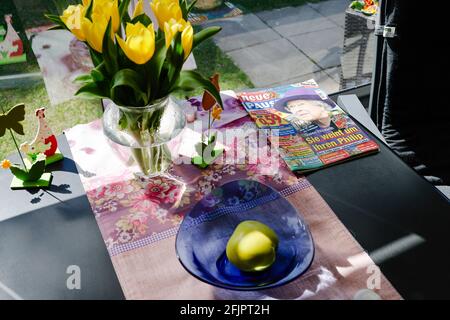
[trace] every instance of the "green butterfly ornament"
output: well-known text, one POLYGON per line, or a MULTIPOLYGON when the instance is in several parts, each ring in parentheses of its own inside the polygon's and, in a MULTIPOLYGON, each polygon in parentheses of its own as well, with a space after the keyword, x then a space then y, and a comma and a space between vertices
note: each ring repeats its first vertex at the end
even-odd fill
POLYGON ((25 119, 25 104, 18 104, 12 108, 7 112, 3 114, 0 114, 0 137, 5 135, 7 129, 13 130, 20 135, 24 135, 23 126, 20 122, 25 119))
MULTIPOLYGON (((15 177, 11 185, 13 189, 33 187, 43 187, 48 186, 51 178, 51 174, 44 173, 45 169, 45 162, 46 158, 44 154, 39 154, 32 163, 26 159, 24 160, 21 155, 19 149, 18 151, 24 165, 24 167, 16 164, 10 165, 9 168, 11 172, 15 177)), ((25 104, 19 104, 0 115, 0 137, 4 136, 7 130, 9 130, 17 148, 17 144, 13 134, 13 131, 20 135, 24 135, 23 125, 21 123, 25 118, 25 104)))

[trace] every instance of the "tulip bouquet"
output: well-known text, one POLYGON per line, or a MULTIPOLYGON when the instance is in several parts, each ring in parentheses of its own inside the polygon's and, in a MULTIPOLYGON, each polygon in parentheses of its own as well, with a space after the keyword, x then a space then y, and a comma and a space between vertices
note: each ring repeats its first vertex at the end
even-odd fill
MULTIPOLYGON (((111 99, 115 105, 125 107, 120 109, 119 127, 123 130, 127 130, 141 145, 145 145, 154 133, 158 131, 164 108, 157 108, 152 112, 141 114, 137 112, 126 112, 134 108, 141 108, 165 101, 170 94, 177 91, 185 93, 197 89, 207 90, 222 107, 222 102, 217 88, 206 78, 194 71, 183 71, 182 66, 194 48, 220 31, 220 27, 210 27, 195 33, 188 19, 188 15, 196 1, 190 3, 186 0, 153 0, 150 5, 160 27, 156 30, 149 16, 145 14, 143 0, 138 1, 131 16, 129 12, 130 0, 82 0, 81 4, 68 6, 61 16, 46 15, 57 25, 53 28, 69 30, 79 40, 85 42, 89 50, 94 66, 91 72, 75 79, 82 84, 76 94, 81 96, 111 99)), ((135 154, 138 163, 144 160, 142 155, 135 154)))

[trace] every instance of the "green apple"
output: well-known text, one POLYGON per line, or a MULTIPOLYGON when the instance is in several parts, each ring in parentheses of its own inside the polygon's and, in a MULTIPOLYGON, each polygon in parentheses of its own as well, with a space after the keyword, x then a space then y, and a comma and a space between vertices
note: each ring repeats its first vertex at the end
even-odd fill
POLYGON ((273 264, 276 258, 276 251, 278 244, 278 239, 276 233, 268 226, 260 222, 252 220, 248 220, 242 222, 237 226, 229 240, 226 247, 226 255, 230 262, 242 271, 252 272, 265 270, 273 264))

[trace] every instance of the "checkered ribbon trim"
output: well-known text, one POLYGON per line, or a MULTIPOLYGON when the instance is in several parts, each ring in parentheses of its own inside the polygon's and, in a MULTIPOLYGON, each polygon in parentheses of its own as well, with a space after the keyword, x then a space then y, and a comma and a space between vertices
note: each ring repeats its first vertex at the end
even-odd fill
MULTIPOLYGON (((238 213, 244 210, 248 210, 260 204, 275 200, 280 196, 273 192, 272 194, 241 204, 236 207, 226 207, 220 208, 206 215, 201 216, 196 219, 192 219, 187 226, 189 228, 207 221, 213 220, 221 215, 238 213)), ((180 226, 177 226, 158 233, 154 233, 150 236, 145 237, 132 242, 121 245, 118 245, 108 249, 110 256, 114 256, 125 252, 143 247, 171 237, 176 236, 180 226)), ((304 179, 298 183, 288 187, 279 192, 281 196, 286 197, 297 192, 311 187, 311 184, 305 179, 304 179)))
POLYGON ((169 238, 176 235, 180 226, 177 226, 161 232, 152 234, 152 235, 132 242, 121 245, 115 246, 112 248, 108 249, 110 256, 114 256, 128 251, 140 248, 159 241, 169 238))
POLYGON ((302 181, 286 188, 279 192, 282 195, 280 196, 286 197, 297 192, 311 187, 312 186, 306 179, 302 179, 302 181))
POLYGON ((249 210, 258 206, 280 198, 280 195, 277 193, 271 193, 269 194, 250 201, 233 206, 228 206, 220 207, 213 211, 202 215, 196 218, 186 218, 190 219, 184 223, 183 227, 187 229, 202 224, 202 223, 214 220, 219 217, 228 214, 237 214, 249 210))

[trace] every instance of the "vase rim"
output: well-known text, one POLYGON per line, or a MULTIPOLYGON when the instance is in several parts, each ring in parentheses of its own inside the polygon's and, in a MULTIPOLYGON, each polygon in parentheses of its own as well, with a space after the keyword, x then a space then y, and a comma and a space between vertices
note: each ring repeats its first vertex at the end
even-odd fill
POLYGON ((148 104, 145 106, 140 107, 130 106, 124 106, 118 105, 113 102, 119 109, 124 109, 128 111, 133 110, 144 110, 153 108, 161 105, 167 103, 170 97, 170 95, 167 95, 167 96, 154 100, 152 103, 148 104))

